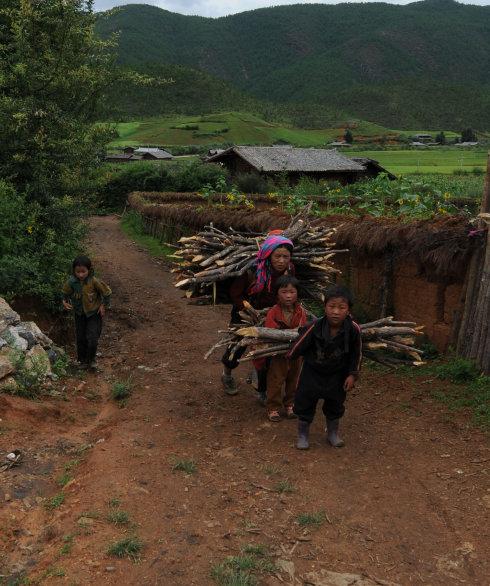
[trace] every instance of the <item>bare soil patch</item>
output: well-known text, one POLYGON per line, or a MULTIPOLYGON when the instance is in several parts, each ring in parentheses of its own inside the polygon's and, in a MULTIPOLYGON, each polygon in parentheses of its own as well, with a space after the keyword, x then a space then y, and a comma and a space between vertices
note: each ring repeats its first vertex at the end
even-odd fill
POLYGON ((92 220, 91 247, 97 270, 114 290, 113 309, 107 317, 100 347, 102 373, 63 381, 67 400, 51 399, 37 403, 0 395, 0 449, 3 454, 17 447, 25 453, 22 465, 0 474, 0 575, 13 577, 23 572, 40 583, 91 584, 212 584, 211 568, 249 543, 263 544, 294 573, 262 576, 263 584, 304 584, 303 576, 327 570, 368 576, 401 584, 487 584, 490 571, 488 555, 490 490, 488 472, 490 453, 486 435, 470 427, 463 415, 449 417, 444 408, 428 398, 429 385, 415 379, 365 370, 360 383, 349 398, 342 430, 347 446, 339 451, 325 446, 320 412, 314 424, 311 450, 295 451, 295 421, 269 422, 245 380, 249 367, 239 367, 240 393, 235 397, 225 396, 220 387, 219 354, 206 363, 202 358, 228 320, 229 307, 189 306, 173 286, 169 269, 122 236, 115 217, 100 217, 92 220), (144 544, 139 561, 110 557, 106 551, 113 542, 136 535, 144 544), (110 397, 111 384, 131 378, 132 394, 125 407, 119 408, 110 397), (319 525, 299 526, 299 514, 325 513, 319 525), (114 524, 114 510, 126 513, 130 523, 114 524), (173 469, 176 463, 183 466, 195 462, 195 473, 173 469))

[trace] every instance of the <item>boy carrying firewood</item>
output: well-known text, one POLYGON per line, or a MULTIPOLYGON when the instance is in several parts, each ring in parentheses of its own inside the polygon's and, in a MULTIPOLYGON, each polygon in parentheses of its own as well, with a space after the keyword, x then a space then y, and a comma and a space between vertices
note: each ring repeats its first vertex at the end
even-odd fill
POLYGON ((345 411, 344 404, 347 392, 352 390, 358 377, 362 354, 361 331, 359 325, 351 319, 350 313, 353 303, 352 294, 346 287, 335 286, 328 289, 324 295, 325 315, 311 324, 300 330, 300 336, 287 355, 288 360, 303 356, 303 365, 299 379, 294 402, 294 412, 298 418, 298 434, 297 449, 305 449, 309 448, 309 428, 314 418, 318 400, 323 399, 322 409, 326 419, 327 442, 334 447, 342 447, 345 442, 338 436, 339 422, 345 411))

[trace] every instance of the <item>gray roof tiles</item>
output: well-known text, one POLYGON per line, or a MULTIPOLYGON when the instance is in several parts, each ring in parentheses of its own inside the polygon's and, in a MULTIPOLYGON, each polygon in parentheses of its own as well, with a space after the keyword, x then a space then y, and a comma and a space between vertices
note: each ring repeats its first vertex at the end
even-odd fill
POLYGON ((165 159, 172 158, 172 155, 168 152, 162 149, 158 148, 142 147, 138 147, 134 152, 142 155, 147 153, 152 155, 160 159, 165 159))
POLYGON ((259 171, 279 172, 284 171, 293 172, 354 171, 365 171, 364 167, 360 164, 334 150, 307 148, 295 148, 288 146, 261 147, 245 146, 236 146, 207 159, 210 161, 216 160, 233 152, 245 160, 259 171))

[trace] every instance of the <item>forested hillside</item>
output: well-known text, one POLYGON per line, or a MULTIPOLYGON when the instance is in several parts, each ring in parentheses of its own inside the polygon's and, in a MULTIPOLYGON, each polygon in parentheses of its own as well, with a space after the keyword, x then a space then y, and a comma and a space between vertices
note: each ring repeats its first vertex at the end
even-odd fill
MULTIPOLYGON (((464 125, 486 130, 490 108, 490 7, 465 5, 448 0, 428 0, 404 6, 382 4, 296 5, 261 9, 216 19, 179 15, 148 5, 130 5, 113 9, 99 15, 98 30, 103 37, 119 30, 119 63, 139 70, 151 64, 177 64, 204 71, 261 100, 315 104, 394 127, 460 128, 464 125)), ((216 95, 231 96, 231 90, 213 81, 216 95)), ((207 101, 206 92, 197 91, 195 99, 207 101)), ((179 83, 168 89, 168 100, 179 87, 179 83)), ((198 86, 204 81, 197 76, 194 83, 198 86)))

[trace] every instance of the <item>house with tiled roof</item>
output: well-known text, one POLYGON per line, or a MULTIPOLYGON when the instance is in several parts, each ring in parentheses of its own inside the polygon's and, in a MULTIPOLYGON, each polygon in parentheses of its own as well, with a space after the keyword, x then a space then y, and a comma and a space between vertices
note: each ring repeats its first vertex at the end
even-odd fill
POLYGON ((316 180, 324 179, 341 182, 343 184, 351 183, 377 174, 383 171, 381 167, 367 164, 367 159, 357 160, 347 157, 333 149, 297 148, 290 146, 275 146, 271 147, 255 146, 234 146, 222 152, 207 158, 207 162, 221 164, 226 167, 232 176, 244 173, 253 173, 271 177, 286 176, 291 183, 295 183, 303 176, 307 176, 316 180))

